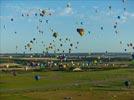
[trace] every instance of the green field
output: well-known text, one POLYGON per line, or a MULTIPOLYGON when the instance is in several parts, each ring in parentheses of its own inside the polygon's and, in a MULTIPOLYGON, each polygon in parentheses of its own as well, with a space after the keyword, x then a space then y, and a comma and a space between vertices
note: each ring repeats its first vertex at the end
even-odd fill
POLYGON ((134 69, 132 68, 126 68, 124 69, 120 69, 103 71, 99 71, 79 72, 62 72, 58 71, 44 72, 17 72, 17 76, 14 76, 10 73, 0 72, 0 100, 62 100, 66 99, 79 100, 134 100, 134 69), (128 88, 124 86, 124 81, 126 80, 130 80, 131 82, 131 86, 132 87, 128 88), (41 79, 38 81, 35 80, 34 77, 37 74, 41 76, 41 79))

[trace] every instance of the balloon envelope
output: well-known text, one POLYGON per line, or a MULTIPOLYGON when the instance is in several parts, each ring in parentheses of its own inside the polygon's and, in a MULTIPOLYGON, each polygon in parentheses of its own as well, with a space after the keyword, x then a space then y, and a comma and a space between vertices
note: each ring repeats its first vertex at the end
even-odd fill
POLYGON ((39 80, 40 78, 40 76, 39 75, 35 75, 35 80, 39 80))
POLYGON ((11 21, 13 21, 13 18, 11 18, 11 21))
POLYGON ((57 38, 58 34, 59 33, 54 32, 53 35, 53 37, 57 38))
POLYGON ((82 36, 84 35, 84 29, 82 28, 77 28, 77 32, 82 36))

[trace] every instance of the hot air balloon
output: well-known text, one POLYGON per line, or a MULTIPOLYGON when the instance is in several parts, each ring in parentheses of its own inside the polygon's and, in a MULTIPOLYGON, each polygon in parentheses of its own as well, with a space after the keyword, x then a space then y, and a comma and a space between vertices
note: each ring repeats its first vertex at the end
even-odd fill
POLYGON ((116 25, 119 23, 115 22, 116 25))
POLYGON ((29 44, 28 42, 27 47, 31 49, 32 47, 30 43, 29 44))
POLYGON ((39 22, 42 23, 42 21, 43 20, 39 19, 39 22))
POLYGON ((107 54, 108 52, 109 51, 104 52, 107 54))
POLYGON ((57 38, 58 34, 59 33, 55 32, 53 33, 53 37, 57 38))
POLYGON ((119 16, 116 18, 120 19, 122 17, 119 16))
POLYGON ((11 21, 13 21, 13 18, 11 18, 11 21))
POLYGON ((46 48, 46 51, 50 50, 48 49, 50 48, 46 48))
POLYGON ((41 13, 44 14, 47 12, 44 10, 43 9, 41 13))
POLYGON ((29 14, 26 15, 29 16, 29 14))
POLYGON ((131 83, 129 82, 131 81, 127 80, 124 82, 124 85, 128 88, 129 88, 131 83))
POLYGON ((117 35, 118 31, 118 30, 116 30, 115 32, 117 35))
POLYGON ((46 23, 48 23, 48 20, 46 20, 46 23))
POLYGON ((130 44, 131 48, 133 45, 131 42, 130 44))
POLYGON ((109 6, 109 10, 111 10, 111 8, 113 7, 109 6))
POLYGON ((58 48, 57 51, 60 51, 58 48))
POLYGON ((122 1, 124 4, 126 0, 122 0, 122 1))
POLYGON ((122 8, 124 9, 125 12, 126 10, 126 8, 122 8))
POLYGON ((64 45, 60 44, 61 47, 64 45))
POLYGON ((117 28, 116 24, 115 26, 114 24, 114 28, 117 28))
POLYGON ((101 30, 103 30, 103 27, 101 27, 101 30))
POLYGON ((4 24, 4 29, 6 29, 6 26, 4 24))
POLYGON ((73 45, 71 42, 70 46, 72 47, 73 45))
POLYGON ((95 59, 93 63, 96 65, 98 63, 97 59, 96 61, 95 59))
POLYGON ((53 49, 53 46, 49 46, 50 49, 53 49))
POLYGON ((69 48, 69 53, 71 53, 71 48, 69 48))
POLYGON ((40 13, 40 16, 43 17, 45 15, 46 11, 44 10, 43 9, 40 13))
POLYGON ((30 48, 30 52, 32 49, 33 48, 30 48))
POLYGON ((84 35, 84 29, 82 28, 77 28, 77 32, 82 36, 84 35))
POLYGON ((61 37, 59 40, 60 41, 62 41, 61 37))
POLYGON ((41 13, 40 12, 40 16, 43 17, 45 15, 41 13))
POLYGON ((68 8, 71 6, 69 2, 66 6, 68 8))
POLYGON ((22 17, 24 17, 24 14, 22 14, 22 17))
POLYGON ((32 39, 30 42, 31 43, 33 43, 32 39))
POLYGON ((25 46, 25 49, 27 49, 27 46, 25 46))
POLYGON ((83 22, 81 22, 81 25, 83 25, 83 22))
POLYGON ((98 13, 98 10, 96 8, 95 12, 98 13))
POLYGON ((35 16, 37 16, 37 13, 35 13, 35 16))
POLYGON ((40 76, 39 75, 35 75, 34 79, 35 77, 35 80, 39 81, 37 80, 40 80, 40 76))

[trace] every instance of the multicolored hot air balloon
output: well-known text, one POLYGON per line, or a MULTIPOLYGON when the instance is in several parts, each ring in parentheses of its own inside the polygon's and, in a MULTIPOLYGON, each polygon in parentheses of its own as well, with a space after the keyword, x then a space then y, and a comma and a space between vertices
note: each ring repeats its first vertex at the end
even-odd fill
POLYGON ((84 29, 82 28, 77 28, 77 32, 82 36, 84 35, 84 29))

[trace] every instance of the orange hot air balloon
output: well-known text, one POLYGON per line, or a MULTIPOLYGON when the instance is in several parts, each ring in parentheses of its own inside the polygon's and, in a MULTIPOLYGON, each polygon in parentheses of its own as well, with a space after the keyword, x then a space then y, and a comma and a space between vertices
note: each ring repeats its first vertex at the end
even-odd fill
POLYGON ((82 28, 77 28, 77 32, 82 36, 84 35, 84 29, 82 28))

